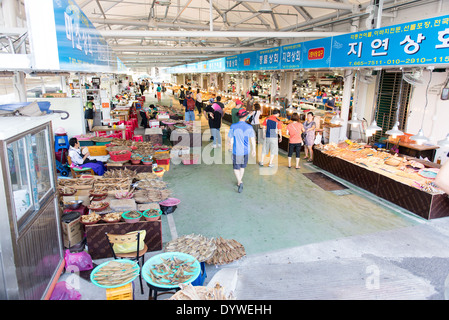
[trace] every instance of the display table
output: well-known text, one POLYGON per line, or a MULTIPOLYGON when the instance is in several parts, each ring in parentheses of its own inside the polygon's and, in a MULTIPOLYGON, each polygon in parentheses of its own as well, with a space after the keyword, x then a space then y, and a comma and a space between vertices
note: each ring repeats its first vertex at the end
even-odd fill
POLYGON ((162 128, 158 127, 153 127, 155 128, 149 128, 145 129, 144 133, 145 137, 144 140, 152 142, 153 146, 154 144, 158 144, 162 145, 163 143, 163 133, 162 128))
POLYGON ((122 138, 125 139, 126 139, 126 127, 122 127, 116 126, 116 128, 114 128, 106 126, 96 126, 92 128, 92 132, 95 132, 97 136, 98 134, 98 132, 105 131, 105 132, 109 131, 112 132, 117 131, 121 131, 122 133, 122 138))
POLYGON ((432 219, 449 216, 449 197, 445 194, 432 194, 408 185, 389 176, 371 170, 355 163, 336 157, 332 157, 315 148, 314 151, 313 164, 322 169, 355 185, 366 190, 379 197, 397 205, 426 219, 432 219))
POLYGON ((119 170, 126 169, 130 170, 135 171, 138 173, 145 172, 152 172, 152 165, 148 165, 140 164, 136 165, 130 164, 129 162, 125 164, 118 163, 118 164, 105 163, 105 167, 106 171, 111 169, 114 170, 119 170))
POLYGON ((398 145, 399 147, 399 153, 402 154, 411 156, 419 159, 420 157, 425 158, 427 157, 429 160, 433 162, 434 160, 435 155, 436 151, 439 147, 440 146, 434 146, 420 145, 408 143, 401 142, 397 143, 394 143, 388 140, 386 140, 387 144, 387 149, 389 149, 394 145, 398 145))
POLYGON ((162 250, 162 242, 161 219, 160 217, 157 221, 146 221, 142 219, 142 220, 136 223, 119 222, 117 223, 100 223, 92 225, 85 225, 88 252, 93 259, 100 259, 110 257, 112 257, 111 249, 105 233, 118 234, 123 234, 134 231, 141 230, 146 230, 145 244, 148 246, 148 251, 155 251, 162 250))
POLYGON ((170 138, 170 140, 173 146, 177 145, 182 146, 191 147, 189 148, 197 147, 201 147, 202 145, 202 135, 201 131, 199 132, 193 131, 195 132, 190 132, 184 129, 176 129, 178 128, 172 129, 168 128, 168 134, 170 138))

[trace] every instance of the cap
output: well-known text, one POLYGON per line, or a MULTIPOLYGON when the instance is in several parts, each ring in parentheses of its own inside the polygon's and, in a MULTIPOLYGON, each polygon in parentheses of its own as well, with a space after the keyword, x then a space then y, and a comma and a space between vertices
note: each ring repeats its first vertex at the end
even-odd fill
POLYGON ((240 109, 237 113, 238 114, 236 114, 238 118, 242 118, 248 115, 249 113, 250 112, 246 111, 246 109, 242 108, 244 109, 240 109))
POLYGON ((213 97, 212 99, 211 97, 209 100, 210 103, 213 103, 214 101, 213 97))
POLYGON ((237 99, 235 101, 236 105, 243 105, 243 102, 241 100, 237 99))

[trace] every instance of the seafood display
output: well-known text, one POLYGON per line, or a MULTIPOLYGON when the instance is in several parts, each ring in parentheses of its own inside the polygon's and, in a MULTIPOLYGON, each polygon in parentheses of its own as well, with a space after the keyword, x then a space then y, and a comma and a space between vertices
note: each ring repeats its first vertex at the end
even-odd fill
POLYGON ((61 187, 70 187, 74 189, 80 190, 81 189, 92 189, 94 182, 97 179, 89 178, 79 178, 75 179, 58 179, 58 186, 61 187))
POLYGON ((226 295, 224 288, 218 283, 212 288, 207 287, 203 286, 194 286, 190 283, 187 284, 183 283, 178 286, 182 288, 167 300, 236 300, 232 292, 226 295))
POLYGON ((160 202, 170 197, 171 193, 171 190, 167 189, 163 190, 153 188, 151 189, 144 189, 136 191, 134 195, 134 200, 138 203, 160 202))
POLYGON ((132 179, 136 177, 137 176, 137 172, 136 171, 125 168, 123 169, 117 169, 109 170, 104 173, 103 178, 110 178, 121 179, 123 178, 128 179, 132 179))
POLYGON ((201 235, 190 234, 179 237, 167 243, 165 248, 165 252, 182 252, 191 255, 196 258, 199 262, 203 262, 211 258, 215 251, 216 247, 215 243, 213 239, 209 239, 201 235))
POLYGON ((230 263, 239 259, 246 255, 245 249, 242 244, 237 241, 233 239, 224 239, 221 237, 219 237, 213 240, 216 246, 216 249, 212 257, 206 261, 206 263, 216 265, 221 265, 230 263))
POLYGON ((139 275, 140 268, 137 262, 124 262, 113 260, 97 267, 97 268, 92 271, 91 276, 91 280, 95 283, 104 286, 114 287, 123 285, 131 281, 139 275))
POLYGON ((113 213, 108 213, 103 216, 102 219, 103 220, 107 222, 116 222, 120 221, 122 212, 111 212, 113 213))
POLYGON ((169 256, 162 254, 151 259, 143 266, 143 276, 149 278, 153 284, 161 286, 177 286, 182 283, 195 280, 198 275, 199 267, 199 262, 190 256, 177 253, 174 253, 169 256), (155 263, 158 259, 161 263, 155 263))
POLYGON ((76 189, 69 187, 61 187, 60 186, 59 191, 62 195, 72 195, 76 193, 77 191, 76 189))
POLYGON ((332 143, 326 145, 322 145, 317 148, 327 155, 333 157, 337 157, 363 166, 371 170, 391 177, 398 181, 430 193, 443 193, 436 186, 430 186, 431 178, 420 175, 419 171, 427 169, 424 163, 413 158, 387 152, 383 149, 368 148, 357 143, 346 141, 338 144, 332 143))
POLYGON ((89 209, 99 211, 97 210, 102 210, 108 207, 109 206, 109 202, 103 201, 93 201, 88 207, 89 209))
POLYGON ((91 213, 87 215, 81 215, 81 222, 86 224, 87 223, 93 223, 98 222, 101 218, 101 216, 99 214, 95 213, 91 213))

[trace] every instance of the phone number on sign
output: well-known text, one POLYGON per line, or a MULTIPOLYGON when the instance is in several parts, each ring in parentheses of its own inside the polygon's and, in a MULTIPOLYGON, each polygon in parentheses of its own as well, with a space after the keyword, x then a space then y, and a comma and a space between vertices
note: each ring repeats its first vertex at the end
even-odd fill
POLYGON ((413 64, 422 63, 449 63, 449 56, 444 56, 446 57, 442 57, 426 58, 425 57, 419 58, 395 59, 383 60, 363 61, 349 62, 350 67, 351 66, 369 66, 386 64, 387 65, 413 64))

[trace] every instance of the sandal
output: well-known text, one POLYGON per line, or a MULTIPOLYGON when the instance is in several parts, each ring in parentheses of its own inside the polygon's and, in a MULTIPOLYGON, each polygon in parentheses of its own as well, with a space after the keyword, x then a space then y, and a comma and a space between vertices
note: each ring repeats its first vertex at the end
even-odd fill
POLYGON ((313 162, 313 160, 309 158, 307 161, 308 162, 313 162))
POLYGON ((296 167, 296 169, 300 169, 302 167, 296 167))

